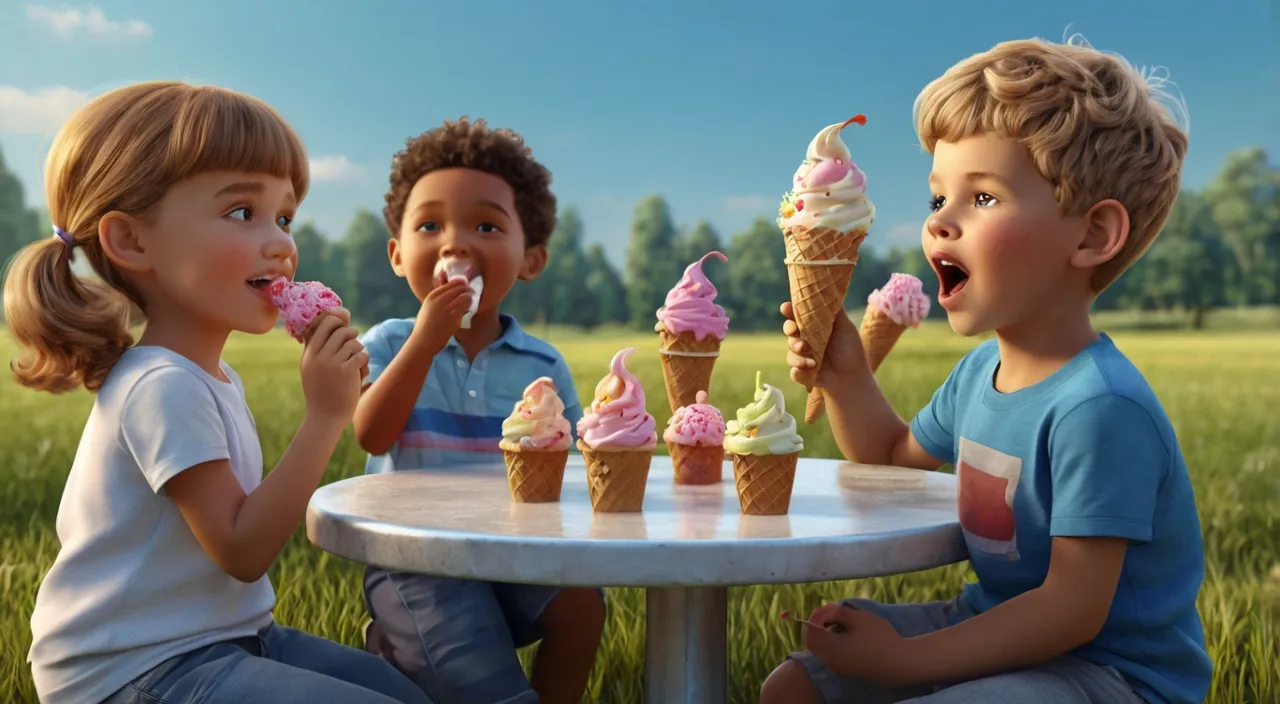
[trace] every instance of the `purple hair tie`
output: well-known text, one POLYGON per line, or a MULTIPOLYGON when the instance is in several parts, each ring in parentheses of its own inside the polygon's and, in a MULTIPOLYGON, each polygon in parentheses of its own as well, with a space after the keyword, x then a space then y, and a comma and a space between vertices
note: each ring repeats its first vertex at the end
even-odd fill
POLYGON ((76 243, 74 236, 61 228, 56 226, 53 226, 54 236, 58 238, 66 245, 68 249, 74 249, 76 243))

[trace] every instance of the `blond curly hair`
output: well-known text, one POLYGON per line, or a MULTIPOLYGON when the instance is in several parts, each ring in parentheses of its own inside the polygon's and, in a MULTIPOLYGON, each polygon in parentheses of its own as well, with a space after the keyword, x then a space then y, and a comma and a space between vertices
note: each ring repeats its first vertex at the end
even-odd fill
POLYGON ((1039 173, 1054 186, 1062 215, 1081 215, 1101 200, 1114 199, 1126 207, 1130 220, 1130 234, 1117 256, 1095 269, 1091 282, 1096 293, 1104 290, 1145 253, 1163 226, 1179 193, 1182 168, 1188 145, 1186 106, 1166 91, 1173 84, 1159 71, 1140 71, 1119 56, 1094 49, 1076 35, 1059 45, 1038 39, 1008 41, 959 62, 923 89, 915 101, 913 113, 919 141, 931 154, 939 141, 953 142, 975 134, 992 134, 1016 140, 1027 148, 1039 173))

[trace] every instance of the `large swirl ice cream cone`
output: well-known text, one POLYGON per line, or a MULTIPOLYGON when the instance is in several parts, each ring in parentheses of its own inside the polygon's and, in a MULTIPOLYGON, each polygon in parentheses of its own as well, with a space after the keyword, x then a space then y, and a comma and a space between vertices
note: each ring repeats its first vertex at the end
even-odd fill
MULTIPOLYGON (((894 273, 883 287, 875 290, 868 296, 867 306, 859 328, 860 337, 871 372, 875 373, 906 329, 918 327, 928 312, 930 304, 928 296, 924 294, 921 280, 909 274, 894 273)), ((805 416, 806 423, 812 423, 824 413, 825 405, 820 389, 813 389, 808 399, 805 416)))
POLYGON ((548 377, 540 377, 530 384, 508 418, 503 423, 500 447, 504 452, 508 473, 509 485, 513 501, 532 503, 559 501, 561 493, 564 471, 572 438, 570 423, 564 415, 564 406, 553 380, 548 377))
POLYGON ((761 383, 761 375, 757 371, 754 401, 736 412, 736 419, 727 422, 724 447, 733 457, 736 488, 742 513, 750 515, 780 515, 788 513, 799 454, 803 447, 803 440, 796 432, 795 418, 786 412, 783 393, 775 387, 761 383))
POLYGON ((657 439, 655 419, 646 411, 646 397, 640 382, 625 366, 625 362, 635 351, 635 347, 618 351, 612 360, 609 373, 597 385, 590 409, 578 423, 579 440, 577 444, 587 466, 589 492, 594 511, 600 512, 632 512, 642 510, 644 495, 652 457, 657 439))
POLYGON ((845 314, 844 301, 858 258, 859 249, 875 216, 875 207, 865 195, 866 177, 852 160, 849 150, 840 137, 841 131, 851 123, 865 124, 865 118, 859 115, 847 121, 828 126, 818 133, 809 145, 805 161, 795 173, 792 188, 784 197, 779 213, 778 224, 784 235, 791 301, 799 334, 812 350, 817 365, 811 370, 801 370, 799 381, 812 391, 837 317, 845 314))
POLYGON ((656 313, 658 320, 654 330, 660 335, 660 355, 669 404, 673 413, 680 407, 693 404, 699 391, 709 391, 712 374, 729 321, 723 308, 715 303, 717 290, 703 272, 703 263, 711 255, 727 263, 727 257, 718 251, 712 251, 687 266, 681 279, 667 294, 664 305, 656 313))

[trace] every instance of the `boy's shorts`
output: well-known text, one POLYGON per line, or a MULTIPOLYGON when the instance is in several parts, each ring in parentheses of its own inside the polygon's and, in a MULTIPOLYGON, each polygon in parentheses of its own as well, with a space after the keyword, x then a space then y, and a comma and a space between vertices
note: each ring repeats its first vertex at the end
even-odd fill
POLYGON ((516 649, 537 642, 544 637, 537 620, 562 587, 465 580, 386 570, 369 566, 365 574, 364 593, 367 610, 383 635, 384 655, 434 699, 441 702, 499 702, 506 704, 538 702, 518 659, 516 649))
MULTIPOLYGON (((1072 656, 1063 656, 1036 668, 1018 670, 944 687, 886 688, 866 684, 854 679, 833 674, 811 653, 802 650, 788 657, 803 666, 818 691, 823 704, 910 702, 922 704, 966 704, 972 701, 993 704, 1144 704, 1144 700, 1129 686, 1116 668, 1094 664, 1072 656)), ((954 600, 911 604, 888 605, 865 599, 851 598, 840 602, 845 606, 874 614, 886 620, 904 637, 912 637, 949 627, 977 615, 959 595, 954 600)))

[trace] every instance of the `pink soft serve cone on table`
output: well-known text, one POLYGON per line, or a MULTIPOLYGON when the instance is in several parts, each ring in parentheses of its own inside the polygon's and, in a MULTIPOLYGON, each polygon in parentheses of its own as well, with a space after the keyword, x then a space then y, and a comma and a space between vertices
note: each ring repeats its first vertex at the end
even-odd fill
POLYGON ((586 461, 590 496, 594 510, 602 512, 632 512, 641 510, 651 462, 657 439, 655 419, 646 410, 646 397, 640 382, 626 366, 626 360, 635 352, 635 348, 627 348, 616 353, 610 364, 610 371, 597 385, 594 398, 588 411, 578 423, 578 447, 586 461))
POLYGON ((657 311, 658 322, 654 328, 660 337, 660 354, 669 404, 671 411, 695 403, 698 391, 709 392, 712 372, 719 355, 720 346, 728 330, 729 320, 723 308, 714 302, 718 291, 704 273, 703 266, 709 256, 727 263, 727 257, 719 251, 712 251, 687 266, 680 280, 667 294, 664 306, 657 311))

